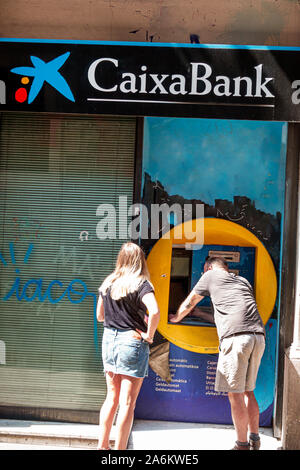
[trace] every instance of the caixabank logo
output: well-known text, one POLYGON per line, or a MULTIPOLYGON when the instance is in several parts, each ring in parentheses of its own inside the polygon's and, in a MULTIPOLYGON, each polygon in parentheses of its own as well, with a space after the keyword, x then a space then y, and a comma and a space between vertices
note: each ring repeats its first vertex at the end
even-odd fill
POLYGON ((23 66, 12 68, 10 71, 21 76, 21 85, 15 92, 15 100, 20 103, 24 103, 27 101, 29 105, 34 101, 46 83, 50 85, 59 93, 69 100, 75 102, 74 96, 66 80, 59 71, 61 67, 65 64, 71 53, 67 52, 47 62, 36 56, 30 56, 30 59, 33 66, 23 66))
POLYGON ((206 118, 225 119, 244 119, 274 121, 300 121, 300 81, 298 72, 294 65, 299 60, 300 48, 285 48, 262 46, 235 46, 225 45, 124 43, 60 40, 33 40, 0 38, 0 110, 22 110, 48 112, 87 114, 206 118), (160 61, 156 60, 159 52, 160 61))

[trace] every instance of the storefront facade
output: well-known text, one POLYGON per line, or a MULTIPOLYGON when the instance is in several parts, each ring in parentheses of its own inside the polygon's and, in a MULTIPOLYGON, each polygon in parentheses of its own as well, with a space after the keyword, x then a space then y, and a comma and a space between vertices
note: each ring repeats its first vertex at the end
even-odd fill
MULTIPOLYGON (((267 346, 258 385, 262 425, 281 424, 278 415, 283 385, 282 368, 283 352, 293 327, 286 315, 294 286, 295 260, 291 253, 295 247, 295 214, 297 210, 295 176, 297 172, 297 124, 300 120, 300 78, 294 65, 300 53, 299 48, 185 45, 75 41, 0 40, 1 54, 0 98, 1 124, 1 215, 2 223, 1 258, 1 377, 0 408, 2 416, 43 418, 95 422, 105 394, 105 387, 100 356, 102 328, 95 320, 97 289, 104 277, 112 270, 117 252, 128 235, 127 228, 134 214, 127 210, 132 203, 141 203, 150 210, 153 204, 190 204, 191 212, 186 221, 195 219, 194 211, 197 205, 203 206, 205 220, 215 221, 202 252, 221 251, 233 256, 231 268, 248 275, 262 306, 267 332, 267 346), (258 257, 261 249, 265 250, 273 278, 262 280, 263 261, 258 257), (213 237, 211 233, 225 233, 219 224, 229 224, 229 232, 242 231, 233 238, 213 237), (117 209, 113 221, 107 216, 111 208, 117 209)), ((213 334, 214 328, 205 324, 168 326, 167 314, 181 287, 190 288, 201 273, 203 261, 198 250, 190 250, 188 271, 176 270, 189 256, 171 250, 183 248, 183 240, 170 248, 169 264, 163 264, 163 250, 154 256, 164 230, 156 236, 138 236, 149 259, 162 310, 160 333, 170 345, 169 357, 172 382, 168 383, 152 371, 144 384, 137 407, 137 416, 150 419, 229 423, 230 415, 226 397, 213 395, 211 387, 217 354, 216 344, 206 345, 205 338, 213 334), (161 287, 161 279, 168 284, 161 287)), ((174 217, 169 228, 179 224, 174 217)))
POLYGON ((1 265, 1 339, 5 344, 5 354, 1 368, 1 406, 17 407, 13 413, 22 413, 22 408, 39 408, 40 417, 55 417, 57 412, 45 409, 71 409, 75 419, 91 419, 86 411, 96 410, 105 394, 105 381, 101 369, 98 336, 99 328, 95 319, 98 284, 112 268, 122 240, 99 240, 95 234, 98 202, 116 205, 119 196, 133 198, 136 118, 90 117, 82 116, 14 112, 1 115, 1 165, 1 217, 4 226, 1 265))

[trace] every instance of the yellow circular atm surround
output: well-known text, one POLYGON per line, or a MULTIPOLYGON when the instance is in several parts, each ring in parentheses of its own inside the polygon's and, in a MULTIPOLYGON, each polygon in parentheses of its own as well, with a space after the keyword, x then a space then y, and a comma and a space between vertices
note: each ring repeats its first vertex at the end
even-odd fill
POLYGON ((182 348, 193 352, 204 353, 217 353, 219 342, 215 327, 180 325, 182 324, 168 324, 168 308, 170 281, 172 249, 173 244, 181 245, 193 243, 192 238, 197 226, 197 222, 201 222, 204 235, 203 245, 222 245, 252 247, 256 248, 254 281, 256 302, 264 324, 266 324, 273 311, 277 293, 277 278, 271 257, 264 246, 256 236, 245 228, 228 220, 213 218, 205 218, 188 221, 173 228, 156 242, 149 255, 147 261, 152 283, 155 288, 156 297, 161 311, 161 316, 158 331, 170 342, 182 348))

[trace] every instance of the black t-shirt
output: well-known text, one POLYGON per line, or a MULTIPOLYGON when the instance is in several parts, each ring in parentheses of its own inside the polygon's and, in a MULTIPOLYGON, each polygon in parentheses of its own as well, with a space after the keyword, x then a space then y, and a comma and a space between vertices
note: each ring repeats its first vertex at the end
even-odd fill
POLYGON ((106 294, 100 293, 103 299, 104 307, 104 326, 110 328, 115 328, 123 330, 127 330, 138 329, 144 332, 147 332, 147 325, 144 318, 147 311, 146 307, 142 301, 143 296, 148 293, 154 292, 154 289, 146 279, 135 292, 128 294, 128 295, 117 300, 112 299, 110 295, 110 288, 106 290, 106 294))

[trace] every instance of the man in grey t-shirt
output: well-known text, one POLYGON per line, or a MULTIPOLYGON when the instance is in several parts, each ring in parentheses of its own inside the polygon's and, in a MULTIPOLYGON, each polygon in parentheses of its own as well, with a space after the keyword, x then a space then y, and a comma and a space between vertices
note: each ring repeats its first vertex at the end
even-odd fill
POLYGON ((202 300, 204 296, 210 296, 214 310, 214 318, 220 343, 220 349, 216 377, 215 390, 221 392, 227 392, 231 407, 232 418, 237 435, 237 439, 234 450, 256 450, 260 449, 259 428, 259 408, 253 391, 255 387, 256 379, 260 363, 265 347, 265 329, 254 298, 252 287, 246 279, 229 272, 227 263, 223 258, 213 257, 207 259, 204 268, 204 273, 189 295, 179 308, 176 315, 170 315, 169 320, 174 323, 179 322, 194 309, 198 302, 202 300), (248 428, 250 433, 250 444, 247 438, 248 428))

